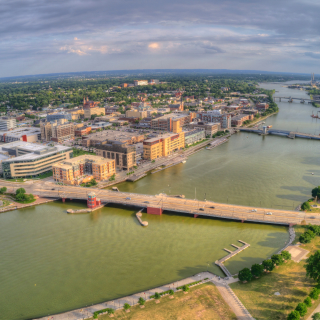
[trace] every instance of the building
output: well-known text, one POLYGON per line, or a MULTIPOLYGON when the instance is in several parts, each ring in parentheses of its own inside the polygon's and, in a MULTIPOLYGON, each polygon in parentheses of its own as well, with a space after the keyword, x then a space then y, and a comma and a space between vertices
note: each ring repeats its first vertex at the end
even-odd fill
POLYGON ((108 179, 116 173, 115 164, 115 160, 107 159, 98 156, 90 155, 83 155, 55 163, 52 167, 54 180, 57 182, 70 185, 78 185, 82 183, 88 182, 93 179, 101 181, 108 179))
POLYGON ((126 114, 126 118, 137 118, 142 119, 147 117, 148 116, 148 112, 147 111, 139 110, 127 110, 125 116, 126 114))
POLYGON ((222 115, 221 110, 208 110, 210 111, 200 113, 199 116, 200 120, 205 122, 214 123, 220 123, 222 129, 226 129, 231 127, 231 115, 229 114, 223 114, 222 115))
POLYGON ((100 132, 90 134, 87 136, 83 137, 82 144, 82 146, 86 147, 104 144, 108 143, 111 141, 118 141, 122 143, 133 144, 144 141, 144 135, 135 132, 119 131, 109 130, 105 130, 100 132))
POLYGON ((151 129, 178 132, 182 127, 190 123, 193 117, 189 114, 185 114, 171 113, 172 114, 167 114, 157 118, 151 120, 151 129))
POLYGON ((146 80, 134 80, 134 86, 139 86, 148 85, 148 81, 146 80))
POLYGON ((211 136, 219 131, 220 131, 221 127, 220 123, 207 123, 199 121, 200 122, 191 122, 187 127, 187 128, 192 129, 196 128, 201 129, 205 131, 205 135, 211 137, 211 136))
POLYGON ((188 146, 200 141, 204 140, 206 138, 206 134, 204 129, 196 128, 195 129, 188 131, 184 132, 185 136, 185 146, 188 146))
POLYGON ((89 126, 85 126, 75 129, 76 130, 74 132, 75 136, 80 137, 84 136, 90 133, 92 128, 89 126))
POLYGON ((111 127, 113 125, 109 122, 105 122, 101 121, 103 122, 98 121, 100 122, 96 122, 92 125, 91 126, 92 130, 102 129, 111 127))
POLYGON ((257 110, 262 111, 264 111, 268 109, 269 108, 269 104, 265 103, 260 103, 256 104, 256 106, 257 110))
POLYGON ((9 156, 14 156, 13 158, 2 161, 3 176, 5 179, 10 178, 14 178, 35 177, 41 174, 52 170, 52 165, 60 161, 68 159, 72 157, 72 148, 60 145, 54 146, 44 146, 39 144, 17 141, 2 147, 2 150, 8 152, 9 156))
POLYGON ((4 116, 0 117, 0 131, 8 131, 17 127, 16 123, 16 119, 15 118, 5 117, 7 116, 4 116))
POLYGON ((84 108, 84 118, 87 119, 91 119, 92 114, 93 115, 100 116, 104 116, 106 114, 105 109, 106 108, 101 108, 97 106, 97 107, 84 108))
POLYGON ((175 112, 176 111, 183 111, 184 109, 184 105, 182 101, 181 103, 169 104, 168 107, 170 110, 171 111, 175 112))
POLYGON ((72 120, 72 116, 71 113, 59 112, 61 113, 56 113, 48 114, 46 117, 46 118, 48 122, 52 122, 62 119, 66 119, 64 120, 70 121, 72 120))
POLYGON ((231 121, 231 125, 235 127, 237 126, 241 126, 242 125, 244 121, 251 120, 255 119, 254 118, 253 114, 239 114, 239 115, 232 117, 231 121))
POLYGON ((150 85, 156 85, 160 83, 158 79, 151 79, 149 82, 150 85))
POLYGON ((135 145, 130 145, 126 143, 122 143, 118 141, 111 141, 108 143, 95 146, 96 154, 102 157, 109 159, 113 159, 115 162, 116 168, 122 170, 131 170, 136 164, 136 149, 135 145))
POLYGON ((5 132, 0 132, 0 141, 3 142, 8 143, 16 141, 35 142, 39 141, 41 138, 41 132, 39 128, 31 127, 23 127, 21 128, 13 129, 13 130, 5 132))
POLYGON ((184 132, 179 133, 170 133, 166 134, 153 138, 148 139, 143 142, 143 158, 146 160, 154 160, 161 157, 165 157, 171 155, 176 151, 182 149, 185 145, 185 141, 184 132))
POLYGON ((54 141, 60 143, 64 141, 65 140, 69 140, 74 138, 75 125, 72 123, 66 123, 64 120, 66 119, 60 119, 59 121, 51 122, 40 123, 41 136, 41 140, 48 141, 54 141))
POLYGON ((83 109, 93 108, 99 105, 101 103, 99 102, 91 101, 87 98, 89 97, 85 98, 84 97, 83 104, 83 109))

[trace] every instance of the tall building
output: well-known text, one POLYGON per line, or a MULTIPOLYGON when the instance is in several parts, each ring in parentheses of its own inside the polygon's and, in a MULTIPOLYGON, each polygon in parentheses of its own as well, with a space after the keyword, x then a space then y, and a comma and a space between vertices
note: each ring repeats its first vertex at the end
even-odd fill
POLYGON ((136 164, 136 147, 133 145, 129 145, 126 143, 122 143, 118 141, 112 141, 112 142, 105 144, 95 146, 96 150, 96 154, 105 158, 110 159, 114 159, 117 168, 121 170, 131 170, 136 164))
POLYGON ((69 140, 74 138, 74 134, 75 126, 73 123, 66 123, 64 118, 59 120, 52 123, 48 122, 42 123, 40 124, 41 136, 41 140, 50 141, 54 141, 60 143, 64 141, 65 140, 69 140))
POLYGON ((151 127, 152 129, 168 131, 179 132, 179 127, 183 128, 182 127, 190 123, 193 117, 189 114, 181 114, 173 113, 171 114, 167 114, 165 115, 151 120, 151 127))
POLYGON ((0 117, 0 131, 7 131, 16 128, 16 119, 14 118, 12 118, 4 116, 2 117, 0 117))
POLYGON ((153 138, 148 139, 143 142, 143 158, 146 160, 154 160, 158 158, 168 156, 172 154, 176 151, 181 149, 185 147, 185 138, 184 131, 180 133, 170 133, 166 134, 153 138))
POLYGON ((52 166, 53 172, 53 177, 55 181, 66 184, 73 185, 78 185, 85 182, 88 182, 94 178, 95 179, 101 181, 105 180, 109 178, 116 173, 115 164, 115 160, 107 159, 98 156, 88 155, 83 155, 78 157, 77 157, 56 163, 52 166))
POLYGON ((72 156, 72 148, 60 145, 54 146, 44 146, 39 144, 17 141, 2 147, 2 151, 8 152, 9 156, 14 156, 13 158, 2 161, 3 178, 12 178, 35 177, 40 174, 51 171, 53 163, 68 159, 72 156))

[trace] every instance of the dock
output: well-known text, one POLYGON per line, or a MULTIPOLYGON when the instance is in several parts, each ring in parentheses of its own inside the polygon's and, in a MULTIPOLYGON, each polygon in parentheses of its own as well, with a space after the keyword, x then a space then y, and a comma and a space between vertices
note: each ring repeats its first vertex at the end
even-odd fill
MULTIPOLYGON (((226 136, 225 138, 221 139, 211 142, 209 146, 205 149, 207 150, 210 150, 224 143, 229 141, 226 136)), ((230 136, 229 134, 228 137, 230 136)))
POLYGON ((136 213, 136 216, 139 222, 142 226, 148 226, 148 222, 146 221, 142 221, 141 216, 142 218, 142 213, 141 213, 143 209, 142 209, 136 213))
POLYGON ((233 244, 230 244, 237 249, 234 251, 224 248, 224 250, 228 252, 229 252, 229 254, 223 258, 219 260, 215 261, 215 264, 219 266, 224 273, 229 277, 232 277, 231 273, 229 271, 224 265, 223 263, 234 256, 241 252, 250 246, 251 245, 241 240, 238 240, 239 242, 243 244, 243 246, 239 247, 233 244))

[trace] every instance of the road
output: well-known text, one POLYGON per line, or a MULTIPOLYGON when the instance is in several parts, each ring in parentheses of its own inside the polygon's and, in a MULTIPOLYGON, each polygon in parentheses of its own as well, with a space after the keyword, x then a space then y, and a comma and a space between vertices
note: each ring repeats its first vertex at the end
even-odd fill
POLYGON ((5 186, 8 188, 8 192, 14 192, 17 188, 21 187, 25 188, 27 192, 32 193, 41 197, 48 197, 74 199, 79 199, 86 200, 88 192, 94 191, 99 199, 104 203, 118 204, 134 206, 140 208, 155 207, 170 211, 181 213, 188 213, 194 215, 222 218, 265 223, 282 224, 299 224, 302 222, 320 225, 320 214, 309 214, 304 212, 296 211, 273 209, 226 204, 209 201, 201 201, 193 199, 185 199, 164 195, 151 195, 121 192, 117 192, 109 190, 90 188, 84 188, 77 186, 61 186, 48 182, 36 182, 29 184, 9 182, 0 180, 0 187, 5 186), (268 212, 273 213, 268 215, 268 212))

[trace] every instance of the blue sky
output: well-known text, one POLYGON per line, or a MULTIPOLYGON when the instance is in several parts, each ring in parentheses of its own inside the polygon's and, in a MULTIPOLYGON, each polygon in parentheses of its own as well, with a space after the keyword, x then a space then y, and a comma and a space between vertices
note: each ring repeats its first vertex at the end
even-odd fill
POLYGON ((2 0, 0 8, 0 77, 43 73, 132 69, 152 69, 171 68, 190 69, 194 68, 281 71, 285 72, 320 73, 320 20, 318 16, 320 9, 320 1, 270 0, 266 1, 240 0, 219 1, 215 0, 170 0, 155 1, 139 0, 54 0, 2 0))

